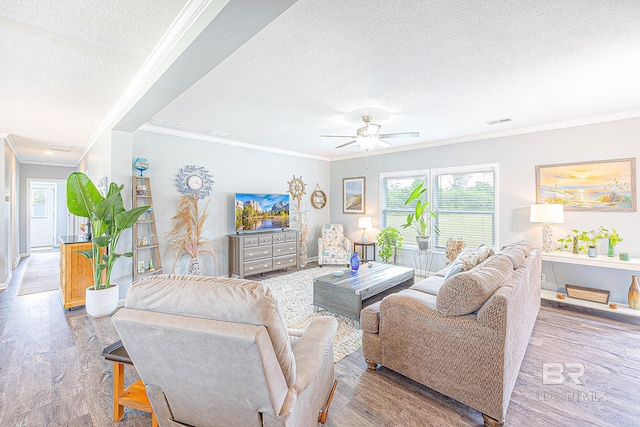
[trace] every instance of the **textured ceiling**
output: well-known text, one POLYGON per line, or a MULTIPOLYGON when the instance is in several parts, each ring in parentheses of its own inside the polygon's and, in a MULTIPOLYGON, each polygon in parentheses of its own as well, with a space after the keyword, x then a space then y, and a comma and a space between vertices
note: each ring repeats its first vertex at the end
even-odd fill
POLYGON ((211 129, 229 133, 226 139, 323 156, 354 154, 349 148, 333 148, 349 139, 318 138, 322 134, 353 135, 364 113, 373 112, 374 122, 382 125, 381 132, 420 131, 420 138, 391 139, 395 147, 418 143, 427 144, 497 132, 634 111, 640 114, 640 4, 637 0, 588 2, 581 0, 547 1, 385 1, 301 0, 154 117, 179 123, 178 130, 200 133, 211 129), (485 122, 510 117, 512 122, 489 126, 485 122))
POLYGON ((187 0, 68 0, 62 1, 40 0, 4 0, 0 9, 0 50, 2 57, 0 72, 0 132, 9 133, 17 151, 25 162, 48 161, 57 164, 76 164, 83 149, 110 109, 122 93, 185 4, 187 0), (71 152, 49 151, 49 143, 66 146, 71 152))
MULTIPOLYGON (((352 148, 334 149, 348 139, 319 138, 321 134, 354 135, 363 114, 372 114, 383 132, 420 131, 420 138, 391 139, 395 149, 414 144, 426 145, 481 137, 488 134, 553 127, 562 122, 583 123, 617 117, 640 116, 640 2, 636 0, 595 1, 573 0, 540 1, 360 0, 299 0, 178 98, 150 116, 179 124, 174 130, 203 134, 206 130, 226 131, 228 140, 325 157, 356 154, 352 148), (490 126, 485 122, 509 117, 513 121, 490 126)), ((17 149, 28 160, 47 143, 85 145, 186 1, 169 0, 115 1, 79 0, 54 3, 43 1, 11 1, 0 10, 0 48, 4 55, 0 74, 0 132, 10 132, 17 149)), ((68 158, 77 160, 82 149, 76 149, 68 158)))

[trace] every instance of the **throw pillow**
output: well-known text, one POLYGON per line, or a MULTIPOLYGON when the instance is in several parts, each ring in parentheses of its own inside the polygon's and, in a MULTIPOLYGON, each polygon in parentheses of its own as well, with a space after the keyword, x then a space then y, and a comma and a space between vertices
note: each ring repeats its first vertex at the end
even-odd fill
POLYGON ((471 269, 477 265, 479 257, 476 253, 466 248, 460 252, 460 253, 451 265, 451 266, 448 272, 445 276, 445 281, 449 278, 463 271, 467 271, 471 269))
POLYGON ((482 244, 473 252, 478 255, 479 261, 478 259, 478 263, 482 263, 483 262, 490 256, 494 254, 494 249, 484 244, 482 244))

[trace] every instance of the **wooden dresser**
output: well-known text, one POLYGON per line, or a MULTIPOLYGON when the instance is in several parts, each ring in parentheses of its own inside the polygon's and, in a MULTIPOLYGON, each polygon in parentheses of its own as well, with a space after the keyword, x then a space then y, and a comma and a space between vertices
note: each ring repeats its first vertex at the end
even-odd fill
POLYGON ((289 267, 299 267, 299 232, 295 230, 273 232, 237 234, 229 235, 229 277, 236 274, 241 278, 248 276, 289 267))
POLYGON ((86 289, 93 285, 91 264, 89 260, 75 251, 90 249, 92 245, 92 241, 88 241, 78 236, 59 236, 60 244, 60 281, 62 302, 64 308, 69 308, 84 305, 86 289))

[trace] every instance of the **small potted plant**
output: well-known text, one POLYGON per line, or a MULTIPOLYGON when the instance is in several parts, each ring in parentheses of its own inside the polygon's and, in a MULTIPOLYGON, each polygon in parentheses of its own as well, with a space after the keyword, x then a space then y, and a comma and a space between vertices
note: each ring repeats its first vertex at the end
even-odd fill
MULTIPOLYGON (((431 219, 437 217, 433 211, 427 209, 431 202, 424 202, 419 198, 428 190, 424 187, 424 183, 420 183, 412 192, 403 205, 408 205, 414 201, 416 201, 414 212, 410 213, 407 217, 406 223, 401 226, 404 228, 413 228, 417 233, 416 239, 419 250, 427 250, 429 247, 429 238, 430 240, 428 224, 431 219)), ((434 227, 435 233, 439 235, 439 230, 437 226, 434 227)))
POLYGON ((124 208, 121 192, 125 186, 111 183, 108 189, 106 196, 102 196, 92 181, 84 174, 80 172, 74 172, 67 178, 67 206, 70 213, 89 220, 92 233, 92 248, 84 251, 77 251, 90 260, 93 274, 93 285, 86 290, 86 313, 93 317, 101 317, 111 314, 117 307, 119 292, 117 285, 111 283, 111 276, 115 262, 120 256, 131 257, 133 252, 120 253, 116 252, 118 242, 123 231, 133 226, 140 216, 149 209, 149 205, 128 210, 124 208))
POLYGON ((562 251, 563 249, 567 249, 569 244, 572 244, 572 253, 577 254, 580 252, 585 252, 588 248, 588 246, 593 245, 594 238, 589 234, 593 234, 593 230, 589 231, 590 232, 584 231, 581 232, 576 229, 573 229, 571 234, 569 234, 563 238, 557 240, 561 244, 558 250, 562 251), (585 242, 589 244, 587 246, 579 244, 581 242, 585 242))
POLYGON ((393 258, 393 263, 396 264, 397 258, 397 250, 402 247, 403 238, 400 234, 398 230, 392 227, 388 227, 380 231, 376 238, 379 249, 378 254, 385 263, 388 263, 392 256, 393 258))
POLYGON ((615 246, 619 243, 623 241, 623 239, 617 232, 613 227, 611 232, 607 229, 601 226, 599 230, 600 231, 600 235, 602 239, 608 239, 608 252, 607 257, 615 257, 615 246))

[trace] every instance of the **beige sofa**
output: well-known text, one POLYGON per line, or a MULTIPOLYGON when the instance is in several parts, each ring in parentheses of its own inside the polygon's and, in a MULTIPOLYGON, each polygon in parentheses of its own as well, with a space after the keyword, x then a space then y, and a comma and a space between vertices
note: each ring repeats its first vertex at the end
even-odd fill
POLYGON ((485 424, 493 426, 503 425, 510 398, 532 331, 540 305, 541 253, 526 242, 518 242, 508 246, 470 270, 456 274, 446 280, 444 271, 362 310, 361 315, 361 327, 363 331, 363 353, 370 369, 375 369, 380 364, 482 412, 485 424))

